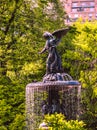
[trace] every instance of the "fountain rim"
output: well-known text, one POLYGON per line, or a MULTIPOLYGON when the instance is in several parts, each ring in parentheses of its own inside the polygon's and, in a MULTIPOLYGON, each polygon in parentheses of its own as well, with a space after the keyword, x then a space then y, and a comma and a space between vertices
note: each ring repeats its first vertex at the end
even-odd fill
POLYGON ((74 86, 78 87, 76 86, 81 85, 81 83, 75 80, 70 80, 72 81, 55 81, 41 82, 34 82, 27 84, 26 88, 27 87, 40 87, 53 86, 51 87, 55 86, 59 86, 59 87, 63 86, 67 86, 72 85, 70 86, 74 86))

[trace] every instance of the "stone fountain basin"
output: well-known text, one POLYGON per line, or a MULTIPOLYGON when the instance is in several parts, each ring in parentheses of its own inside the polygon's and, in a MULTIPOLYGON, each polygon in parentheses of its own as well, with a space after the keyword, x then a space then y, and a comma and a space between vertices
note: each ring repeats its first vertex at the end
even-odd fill
POLYGON ((77 81, 74 80, 70 81, 50 81, 43 83, 45 82, 36 82, 30 83, 25 87, 30 89, 31 88, 37 89, 38 88, 40 90, 47 89, 49 86, 49 91, 51 89, 55 89, 56 88, 58 90, 64 90, 62 89, 66 90, 71 88, 80 86, 81 84, 77 81))

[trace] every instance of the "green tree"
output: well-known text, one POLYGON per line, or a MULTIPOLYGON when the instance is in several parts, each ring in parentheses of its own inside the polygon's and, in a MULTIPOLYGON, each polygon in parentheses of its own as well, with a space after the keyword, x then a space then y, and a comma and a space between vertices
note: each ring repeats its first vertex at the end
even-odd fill
POLYGON ((82 85, 82 118, 85 122, 87 125, 88 129, 96 130, 97 128, 97 102, 96 104, 97 98, 97 59, 97 21, 90 22, 86 21, 87 22, 83 23, 79 20, 80 21, 76 22, 73 26, 75 29, 74 33, 71 32, 67 34, 67 36, 65 39, 65 44, 63 45, 67 45, 66 51, 65 48, 63 49, 65 53, 62 54, 63 65, 66 71, 70 73, 74 79, 81 81, 82 85), (71 40, 70 38, 71 36, 71 40))
POLYGON ((44 65, 45 56, 41 57, 37 54, 42 48, 44 46, 44 42, 45 42, 42 38, 43 31, 46 30, 51 31, 63 26, 64 26, 64 19, 60 18, 59 15, 64 16, 64 14, 58 0, 57 1, 35 0, 37 1, 27 0, 1 0, 0 3, 0 129, 10 130, 13 129, 24 129, 25 113, 25 88, 26 84, 33 81, 34 80, 40 80, 44 74, 45 72, 45 63, 44 65), (56 18, 51 17, 52 10, 48 15, 48 10, 49 5, 53 5, 52 11, 53 10, 54 10, 56 14, 56 18), (19 126, 20 124, 21 122, 21 126, 19 126), (18 121, 21 120, 20 122, 18 121))
POLYGON ((97 96, 97 78, 97 47, 96 49, 97 43, 97 22, 96 21, 92 22, 87 22, 83 24, 80 26, 78 22, 76 25, 78 27, 78 31, 82 32, 78 35, 74 41, 74 42, 77 46, 77 50, 79 51, 81 55, 80 72, 80 80, 84 89, 83 91, 82 98, 82 104, 84 111, 83 118, 87 124, 88 128, 91 128, 92 130, 96 130, 97 126, 97 102, 96 104, 97 96))

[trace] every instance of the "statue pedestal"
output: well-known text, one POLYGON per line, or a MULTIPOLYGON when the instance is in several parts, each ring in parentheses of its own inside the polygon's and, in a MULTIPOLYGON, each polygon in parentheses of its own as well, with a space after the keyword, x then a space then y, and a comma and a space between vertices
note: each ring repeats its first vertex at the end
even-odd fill
POLYGON ((27 126, 29 130, 35 130, 39 128, 39 126, 43 119, 46 113, 47 114, 51 114, 55 113, 55 112, 64 114, 67 120, 73 119, 77 119, 79 115, 80 100, 81 84, 77 81, 73 81, 73 80, 71 81, 57 81, 41 82, 31 83, 26 86, 26 104, 27 122, 27 126))

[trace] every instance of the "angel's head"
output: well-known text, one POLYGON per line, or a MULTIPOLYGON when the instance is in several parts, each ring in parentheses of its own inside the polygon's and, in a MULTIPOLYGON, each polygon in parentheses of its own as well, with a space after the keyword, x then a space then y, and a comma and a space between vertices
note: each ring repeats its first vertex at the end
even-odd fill
POLYGON ((44 38, 47 39, 54 38, 52 34, 48 32, 45 32, 43 35, 44 38))

